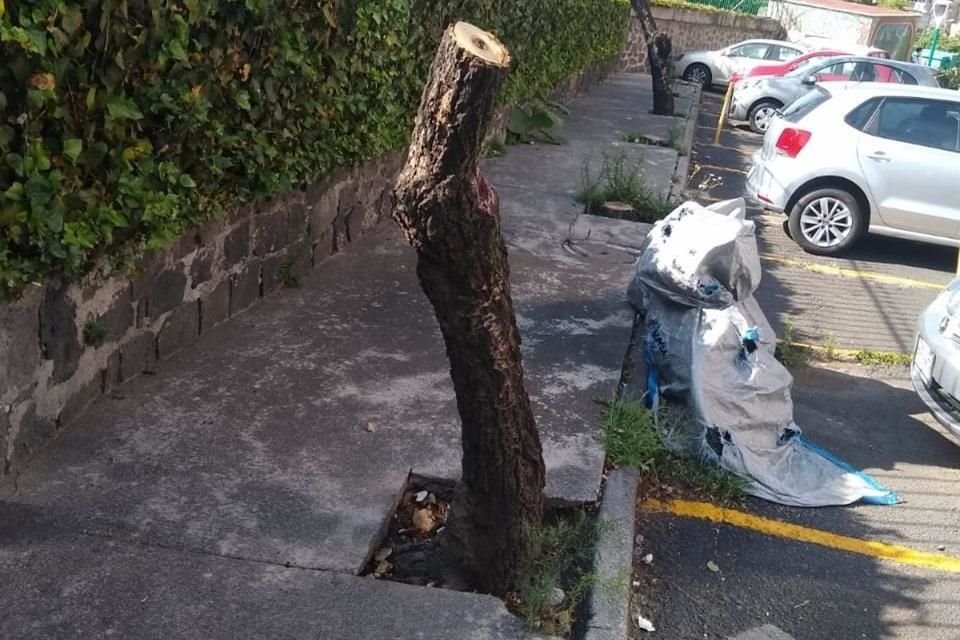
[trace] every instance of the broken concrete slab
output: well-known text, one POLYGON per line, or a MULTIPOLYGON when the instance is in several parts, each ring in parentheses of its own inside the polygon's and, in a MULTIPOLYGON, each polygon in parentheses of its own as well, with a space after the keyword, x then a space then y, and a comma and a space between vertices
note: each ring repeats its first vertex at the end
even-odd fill
POLYGON ((524 630, 522 622, 508 612, 501 601, 489 596, 413 586, 339 574, 300 569, 118 542, 93 536, 64 534, 48 540, 14 543, 0 535, 0 573, 5 577, 0 599, 0 637, 22 640, 110 637, 167 640, 311 639, 366 640, 373 638, 416 638, 426 640, 520 640, 533 637, 524 630))
MULTIPOLYGON (((361 570, 408 472, 455 479, 459 472, 459 426, 446 359, 433 315, 416 282, 413 253, 393 227, 383 227, 304 278, 301 289, 280 291, 249 312, 205 334, 193 347, 166 360, 157 376, 143 377, 99 402, 21 475, 15 501, 0 505, 0 519, 17 507, 52 513, 50 526, 68 526, 119 539, 261 561, 354 573, 361 570)), ((601 401, 613 398, 633 317, 623 295, 634 254, 648 225, 587 218, 571 200, 589 144, 615 144, 618 131, 644 115, 643 77, 624 80, 632 89, 619 97, 607 87, 576 102, 565 130, 569 146, 518 146, 487 167, 501 194, 501 213, 510 251, 512 279, 528 385, 542 435, 547 472, 547 497, 557 504, 576 504, 595 500, 600 485, 604 455, 599 436, 601 401)), ((654 164, 668 176, 675 162, 675 155, 654 164)))

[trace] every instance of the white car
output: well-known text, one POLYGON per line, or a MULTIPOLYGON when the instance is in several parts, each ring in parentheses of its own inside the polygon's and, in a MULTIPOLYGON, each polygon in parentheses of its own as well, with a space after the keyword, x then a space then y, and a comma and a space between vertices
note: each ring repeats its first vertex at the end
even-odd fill
POLYGON ((716 85, 727 85, 732 75, 737 72, 744 73, 756 66, 789 60, 808 51, 802 45, 776 40, 753 39, 744 41, 716 51, 698 51, 681 54, 674 58, 674 72, 685 80, 697 83, 706 88, 716 85))
POLYGON ((765 209, 787 213, 790 236, 807 252, 823 255, 843 254, 868 232, 955 247, 960 245, 960 93, 946 89, 885 83, 823 83, 794 102, 770 122, 761 151, 755 154, 747 179, 747 193, 765 209))
POLYGON ((917 340, 911 366, 911 375, 913 386, 934 417, 955 436, 960 437, 960 279, 954 279, 936 299, 924 310, 918 321, 917 340))

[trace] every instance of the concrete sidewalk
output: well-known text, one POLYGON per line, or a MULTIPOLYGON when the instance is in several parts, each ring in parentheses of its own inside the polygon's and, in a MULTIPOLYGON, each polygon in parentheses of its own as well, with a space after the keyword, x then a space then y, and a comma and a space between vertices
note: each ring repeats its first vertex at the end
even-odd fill
MULTIPOLYGON (((394 226, 386 225, 305 277, 299 289, 287 289, 206 335, 192 348, 164 362, 155 376, 143 376, 101 400, 0 491, 0 638, 122 637, 141 638, 519 638, 526 634, 498 600, 485 596, 414 587, 357 577, 378 540, 408 472, 455 479, 459 472, 459 427, 445 354, 432 312, 416 281, 413 253, 394 226)), ((647 226, 582 216, 573 201, 585 161, 597 161, 615 145, 642 163, 648 184, 668 193, 678 158, 674 149, 620 143, 627 130, 665 136, 683 120, 650 116, 649 77, 620 74, 575 101, 563 132, 567 146, 513 146, 503 158, 488 161, 485 169, 499 191, 525 360, 526 377, 543 439, 549 499, 558 505, 594 502, 600 485, 604 455, 598 437, 600 400, 613 396, 633 318, 623 294, 635 250, 647 226)))

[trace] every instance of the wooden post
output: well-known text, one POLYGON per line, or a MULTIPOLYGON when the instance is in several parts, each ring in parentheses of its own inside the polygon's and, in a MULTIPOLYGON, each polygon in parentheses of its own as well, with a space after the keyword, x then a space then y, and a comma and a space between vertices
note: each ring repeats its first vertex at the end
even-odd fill
POLYGON ((496 37, 462 21, 449 28, 442 37, 424 89, 406 161, 395 186, 393 216, 418 254, 417 273, 423 290, 433 306, 445 344, 461 422, 462 444, 462 479, 448 520, 446 542, 449 557, 458 562, 475 588, 498 594, 509 592, 526 525, 539 526, 543 511, 544 468, 540 440, 523 380, 519 335, 511 297, 507 252, 501 232, 498 195, 478 170, 483 141, 495 111, 497 93, 509 70, 509 53, 496 37))

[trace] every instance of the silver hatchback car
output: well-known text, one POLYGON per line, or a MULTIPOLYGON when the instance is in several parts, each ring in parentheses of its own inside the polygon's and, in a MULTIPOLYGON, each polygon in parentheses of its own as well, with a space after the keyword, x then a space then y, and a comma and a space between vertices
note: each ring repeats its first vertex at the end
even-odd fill
POLYGON ((838 255, 848 250, 869 231, 876 234, 950 246, 960 246, 960 93, 946 89, 879 83, 824 83, 798 100, 773 119, 746 179, 748 195, 767 209, 788 214, 788 233, 806 252, 823 255, 838 255))
POLYGON ((731 120, 746 121, 754 132, 764 133, 776 111, 810 91, 820 82, 872 82, 930 86, 939 87, 934 70, 929 67, 904 62, 860 56, 838 56, 811 60, 783 76, 747 77, 736 84, 729 115, 731 120))

